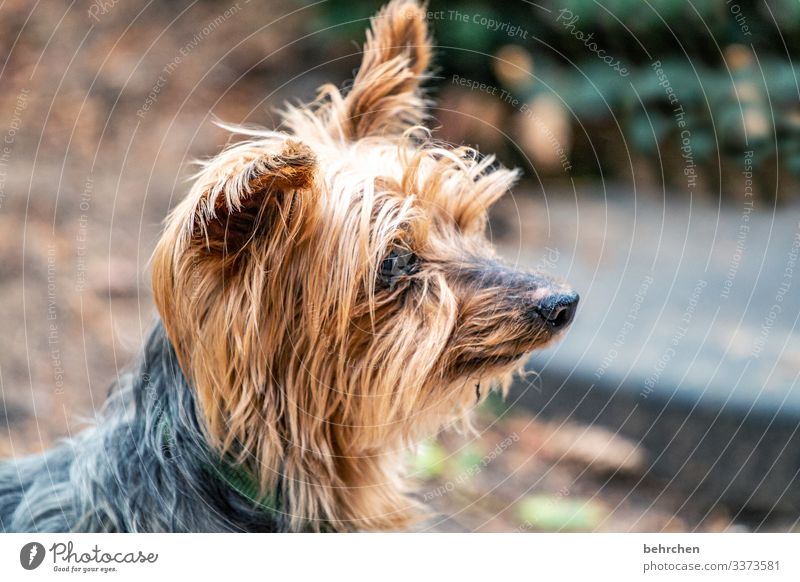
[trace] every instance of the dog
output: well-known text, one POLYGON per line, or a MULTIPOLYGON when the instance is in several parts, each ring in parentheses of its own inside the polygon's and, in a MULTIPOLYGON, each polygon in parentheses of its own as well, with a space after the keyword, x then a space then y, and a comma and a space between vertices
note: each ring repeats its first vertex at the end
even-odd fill
POLYGON ((511 187, 519 175, 469 148, 441 145, 424 126, 429 104, 421 85, 428 78, 432 46, 424 8, 412 0, 393 0, 372 19, 363 50, 363 60, 347 93, 327 84, 308 106, 286 106, 279 131, 232 128, 243 140, 203 163, 186 198, 170 212, 152 258, 152 289, 159 316, 138 362, 112 389, 97 424, 45 453, 0 464, 0 530, 34 532, 382 531, 412 528, 422 512, 404 473, 408 448, 446 427, 468 421, 472 409, 492 390, 505 388, 527 354, 557 339, 573 320, 579 295, 545 275, 520 271, 498 260, 486 236, 488 207, 511 187))

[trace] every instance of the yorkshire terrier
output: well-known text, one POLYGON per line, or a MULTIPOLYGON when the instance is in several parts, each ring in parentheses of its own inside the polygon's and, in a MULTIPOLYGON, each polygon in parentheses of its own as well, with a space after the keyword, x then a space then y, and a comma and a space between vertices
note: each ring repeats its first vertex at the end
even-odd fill
POLYGON ((465 147, 448 147, 431 140, 425 126, 427 101, 419 86, 426 78, 432 49, 424 9, 412 0, 393 0, 372 19, 359 71, 346 94, 327 84, 311 105, 285 108, 280 131, 235 129, 244 139, 203 164, 187 197, 170 214, 153 256, 152 285, 159 316, 138 365, 113 388, 98 425, 42 454, 0 463, 0 531, 320 531, 397 530, 409 528, 420 511, 405 477, 406 452, 416 443, 465 418, 491 389, 505 387, 528 353, 553 341, 573 321, 578 294, 545 276, 509 267, 496 258, 486 234, 488 207, 512 186, 518 174, 465 147))

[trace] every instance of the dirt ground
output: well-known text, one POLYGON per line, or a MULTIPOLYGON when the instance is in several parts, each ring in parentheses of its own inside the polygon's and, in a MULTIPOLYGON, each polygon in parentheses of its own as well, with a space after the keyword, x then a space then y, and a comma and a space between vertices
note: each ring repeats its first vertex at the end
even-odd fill
POLYGON ((640 478, 643 460, 635 445, 603 429, 570 422, 546 423, 536 421, 534 413, 497 401, 479 416, 477 435, 444 435, 437 444, 428 445, 433 451, 423 448, 423 465, 416 470, 422 479, 421 496, 437 513, 425 526, 434 531, 526 532, 573 531, 626 532, 748 531, 746 525, 732 523, 725 511, 705 512, 690 508, 678 510, 682 503, 675 496, 662 494, 658 484, 640 478))

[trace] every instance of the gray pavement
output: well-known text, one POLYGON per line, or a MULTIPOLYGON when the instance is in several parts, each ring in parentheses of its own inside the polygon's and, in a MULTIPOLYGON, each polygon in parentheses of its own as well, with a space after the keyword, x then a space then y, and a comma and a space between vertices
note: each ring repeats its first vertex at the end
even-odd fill
POLYGON ((719 208, 709 200, 693 201, 684 195, 672 196, 670 202, 651 196, 596 192, 591 195, 578 189, 579 195, 521 196, 505 202, 494 228, 504 256, 525 266, 542 267, 568 280, 582 297, 576 321, 561 343, 532 357, 531 368, 542 373, 538 381, 517 383, 524 400, 544 417, 571 418, 607 425, 643 444, 652 459, 651 473, 667 486, 682 488, 688 496, 711 505, 723 503, 743 511, 800 510, 800 488, 796 479, 800 466, 800 329, 800 206, 773 208, 765 202, 719 208))

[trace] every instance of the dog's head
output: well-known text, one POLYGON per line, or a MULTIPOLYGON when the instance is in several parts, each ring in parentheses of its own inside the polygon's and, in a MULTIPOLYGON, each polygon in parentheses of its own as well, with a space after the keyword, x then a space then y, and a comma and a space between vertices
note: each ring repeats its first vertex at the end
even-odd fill
POLYGON ((511 187, 517 175, 471 149, 446 147, 432 141, 423 126, 426 102, 419 89, 429 64, 431 45, 422 8, 413 1, 394 0, 373 19, 357 76, 345 96, 329 85, 309 107, 287 109, 280 131, 243 131, 250 137, 204 164, 188 197, 173 211, 154 255, 155 300, 184 372, 197 391, 211 440, 255 470, 265 490, 279 482, 299 514, 291 518, 312 528, 317 518, 338 529, 399 527, 406 521, 408 505, 397 494, 397 453, 407 444, 467 414, 476 402, 476 385, 487 389, 515 369, 527 353, 550 342, 571 323, 578 295, 548 277, 507 266, 497 259, 486 236, 487 208, 511 187))

